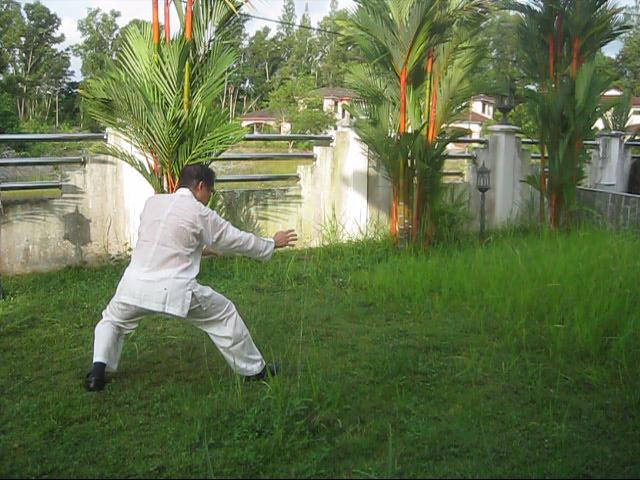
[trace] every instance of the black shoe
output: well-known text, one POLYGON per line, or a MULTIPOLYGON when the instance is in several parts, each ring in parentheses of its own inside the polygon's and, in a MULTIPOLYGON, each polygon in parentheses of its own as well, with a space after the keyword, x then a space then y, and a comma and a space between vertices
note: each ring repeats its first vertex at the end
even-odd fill
POLYGON ((267 379, 276 375, 280 372, 280 368, 279 364, 275 363, 270 363, 265 366, 262 371, 257 374, 250 376, 245 376, 245 381, 258 381, 267 379))
POLYGON ((85 387, 87 391, 102 391, 107 383, 106 377, 94 377, 90 371, 85 378, 85 387))

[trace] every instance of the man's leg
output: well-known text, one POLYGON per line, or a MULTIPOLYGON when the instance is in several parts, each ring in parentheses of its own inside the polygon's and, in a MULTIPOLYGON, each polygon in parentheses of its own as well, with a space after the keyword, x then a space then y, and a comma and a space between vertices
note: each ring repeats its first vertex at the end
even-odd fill
POLYGON ((143 316, 149 312, 136 306, 125 304, 113 299, 104 310, 102 319, 95 327, 93 364, 93 370, 87 375, 86 386, 88 390, 100 390, 104 388, 105 378, 105 369, 116 372, 122 351, 125 336, 133 332, 143 316))
POLYGON ((262 374, 265 370, 265 363, 261 354, 255 345, 245 324, 232 302, 222 295, 207 287, 199 286, 193 294, 187 321, 206 332, 219 350, 232 369, 238 374, 250 377, 262 374))

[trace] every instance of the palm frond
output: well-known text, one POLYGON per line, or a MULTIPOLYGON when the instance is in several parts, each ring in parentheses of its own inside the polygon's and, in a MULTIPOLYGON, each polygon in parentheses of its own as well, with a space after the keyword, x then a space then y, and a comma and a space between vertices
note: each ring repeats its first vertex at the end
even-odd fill
POLYGON ((183 167, 192 163, 208 163, 229 147, 241 140, 244 130, 236 123, 229 123, 217 100, 224 86, 224 78, 236 59, 236 53, 220 39, 230 17, 218 1, 210 11, 205 3, 201 5, 195 24, 208 19, 215 35, 211 37, 211 31, 196 28, 195 42, 187 42, 180 36, 160 45, 156 54, 153 47, 150 28, 146 26, 129 28, 121 52, 104 76, 88 81, 82 92, 90 114, 98 121, 129 140, 133 146, 151 159, 149 164, 133 161, 130 154, 116 148, 110 149, 110 154, 132 165, 159 191, 172 187, 183 167), (185 82, 189 82, 190 108, 184 109, 183 97, 185 82), (191 76, 185 77, 184 72, 188 65, 192 65, 191 76), (166 174, 171 181, 169 185, 159 180, 166 174))

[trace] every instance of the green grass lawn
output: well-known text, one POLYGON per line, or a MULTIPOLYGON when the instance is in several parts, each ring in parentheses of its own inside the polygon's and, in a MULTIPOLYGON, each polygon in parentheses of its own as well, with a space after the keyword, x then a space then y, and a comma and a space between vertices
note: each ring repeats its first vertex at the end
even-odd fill
POLYGON ((0 200, 9 201, 39 200, 59 198, 63 195, 60 189, 28 189, 25 190, 2 192, 0 200))
POLYGON ((284 372, 269 383, 245 384, 235 377, 204 333, 175 319, 148 318, 127 341, 119 372, 103 394, 86 393, 81 386, 91 362, 93 328, 114 291, 125 264, 90 269, 72 268, 55 273, 2 278, 9 297, 0 303, 0 346, 1 350, 0 475, 6 477, 632 477, 640 476, 640 239, 636 236, 580 230, 569 234, 504 235, 494 238, 481 248, 471 244, 434 248, 429 255, 411 256, 379 241, 279 253, 267 265, 237 258, 205 260, 200 280, 233 299, 268 360, 280 360, 284 372))

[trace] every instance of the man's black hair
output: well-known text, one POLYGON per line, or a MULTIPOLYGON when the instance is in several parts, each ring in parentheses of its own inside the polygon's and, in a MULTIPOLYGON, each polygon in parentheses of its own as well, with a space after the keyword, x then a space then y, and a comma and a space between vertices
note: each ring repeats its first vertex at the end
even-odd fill
POLYGON ((182 187, 186 187, 191 189, 196 187, 201 180, 206 183, 213 190, 215 179, 215 172, 207 166, 203 164, 192 164, 184 167, 181 172, 178 184, 178 188, 182 187))

